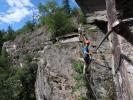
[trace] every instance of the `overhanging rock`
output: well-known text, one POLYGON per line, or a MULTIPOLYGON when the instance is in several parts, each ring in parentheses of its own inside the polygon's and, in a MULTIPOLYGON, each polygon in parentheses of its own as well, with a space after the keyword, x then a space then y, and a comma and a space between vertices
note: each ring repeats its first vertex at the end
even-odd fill
POLYGON ((84 13, 87 18, 87 22, 90 23, 94 22, 95 19, 100 20, 107 21, 106 14, 106 9, 105 11, 106 7, 105 4, 105 0, 75 0, 78 4, 84 13))

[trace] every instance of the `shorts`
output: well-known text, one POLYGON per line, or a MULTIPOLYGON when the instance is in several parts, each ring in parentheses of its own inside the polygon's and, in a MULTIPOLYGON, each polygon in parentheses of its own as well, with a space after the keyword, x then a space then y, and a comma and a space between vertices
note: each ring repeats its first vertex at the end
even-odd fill
POLYGON ((84 60, 87 64, 90 62, 90 56, 88 54, 84 54, 83 56, 84 60))

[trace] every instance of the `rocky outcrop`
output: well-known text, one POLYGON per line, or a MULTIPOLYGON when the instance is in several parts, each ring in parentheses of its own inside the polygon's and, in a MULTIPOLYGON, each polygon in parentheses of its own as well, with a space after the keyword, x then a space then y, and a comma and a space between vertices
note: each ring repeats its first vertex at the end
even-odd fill
POLYGON ((13 64, 17 66, 22 67, 26 60, 29 55, 33 62, 38 64, 35 86, 36 99, 39 100, 76 100, 81 96, 86 96, 87 89, 84 87, 80 90, 74 93, 72 93, 73 89, 72 91, 73 86, 75 86, 74 74, 76 73, 73 68, 72 65, 72 60, 78 56, 79 54, 79 42, 78 44, 79 39, 74 35, 70 36, 66 36, 71 38, 66 39, 66 37, 59 37, 57 43, 53 44, 52 41, 46 41, 50 39, 48 39, 48 34, 46 27, 42 27, 35 31, 34 32, 22 34, 22 35, 17 37, 14 41, 10 41, 6 42, 3 46, 10 55, 13 61, 13 64))
POLYGON ((83 0, 75 0, 80 7, 84 13, 84 15, 85 15, 87 19, 87 23, 91 23, 95 21, 95 19, 105 21, 107 21, 106 12, 105 8, 106 8, 105 4, 105 0, 87 0, 89 1, 83 0))
MULTIPOLYGON (((72 77, 75 72, 74 71, 72 68, 71 62, 74 57, 75 55, 76 57, 76 53, 79 48, 79 47, 78 43, 72 42, 74 43, 60 44, 52 45, 44 47, 44 48, 42 52, 40 52, 40 56, 38 64, 39 65, 38 70, 37 78, 36 83, 36 92, 37 100, 73 100, 77 100, 77 99, 76 95, 72 94, 72 86, 74 86, 75 81, 74 83, 73 77, 72 77)), ((85 91, 84 90, 83 95, 85 95, 85 91)))
MULTIPOLYGON (((132 53, 133 53, 132 45, 128 42, 122 37, 119 35, 118 34, 120 33, 115 34, 114 32, 112 35, 112 37, 113 41, 112 41, 114 52, 113 58, 114 65, 112 66, 113 70, 114 78, 116 85, 117 94, 118 100, 131 100, 133 98, 132 83, 132 79, 133 77, 131 77, 132 69, 133 66, 131 62, 132 62, 133 58, 132 59, 133 55, 132 53), (129 71, 130 69, 130 73, 129 71)), ((107 4, 107 9, 108 7, 107 11, 109 23, 109 28, 111 28, 113 22, 117 20, 117 17, 118 19, 116 12, 118 11, 115 8, 115 6, 116 5, 116 7, 119 3, 123 2, 121 1, 116 3, 116 4, 115 3, 115 1, 113 1, 109 0, 107 4), (109 8, 112 7, 112 9, 109 8), (113 8, 112 6, 113 3, 113 8), (114 16, 111 15, 113 14, 114 16)), ((130 35, 133 33, 127 33, 129 32, 120 28, 119 30, 123 30, 125 34, 130 34, 130 35)), ((130 24, 130 30, 132 31, 132 24, 130 24)), ((120 8, 124 10, 125 9, 126 9, 126 7, 124 8, 120 8)), ((125 2, 125 5, 126 6, 129 6, 127 5, 126 4, 125 2)), ((130 10, 129 12, 126 12, 130 14, 130 10)), ((127 23, 128 27, 129 27, 129 26, 127 23)), ((133 7, 128 7, 131 8, 133 7)), ((129 15, 128 17, 130 17, 129 15)), ((122 34, 122 31, 121 32, 122 34)))

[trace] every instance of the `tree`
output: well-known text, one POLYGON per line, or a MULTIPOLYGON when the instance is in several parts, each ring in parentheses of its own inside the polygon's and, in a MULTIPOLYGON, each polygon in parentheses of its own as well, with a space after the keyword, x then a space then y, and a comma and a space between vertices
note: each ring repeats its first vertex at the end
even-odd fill
POLYGON ((71 9, 69 4, 69 0, 63 0, 64 6, 64 11, 69 15, 71 13, 71 9))
POLYGON ((13 40, 14 38, 14 32, 15 32, 11 26, 8 26, 7 35, 8 33, 7 38, 9 40, 13 40))
POLYGON ((26 21, 25 27, 28 32, 32 32, 34 29, 35 23, 34 23, 30 21, 28 21, 27 23, 26 21))
POLYGON ((53 0, 48 1, 46 4, 44 4, 40 3, 38 7, 40 17, 39 15, 39 18, 40 24, 43 25, 45 24, 45 17, 50 14, 54 13, 57 9, 58 8, 56 2, 53 0))
MULTIPOLYGON (((29 58, 29 54, 28 56, 26 54, 25 58, 26 56, 27 61, 25 61, 22 67, 14 66, 12 65, 10 57, 8 55, 4 49, 3 50, 0 57, 0 100, 8 100, 10 97, 10 100, 35 100, 35 90, 34 86, 36 79, 37 66, 39 66, 35 63, 31 61, 33 60, 29 59, 29 58), (27 58, 28 57, 28 59, 27 58)), ((34 58, 32 57, 30 57, 30 58, 34 58)))
POLYGON ((34 31, 35 27, 35 23, 31 21, 27 21, 24 26, 20 29, 16 31, 16 35, 25 33, 34 31))
POLYGON ((3 37, 4 33, 0 30, 0 51, 1 53, 1 49, 3 45, 4 39, 3 41, 3 37))
POLYGON ((7 32, 4 32, 4 33, 3 37, 4 41, 13 40, 15 37, 15 32, 11 26, 8 26, 7 32))
POLYGON ((45 6, 41 3, 40 2, 38 6, 39 14, 42 16, 46 16, 46 10, 45 6))
POLYGON ((52 16, 51 14, 49 15, 45 18, 45 22, 48 27, 49 31, 53 34, 50 35, 53 37, 60 36, 71 32, 75 29, 74 28, 71 23, 69 18, 68 18, 67 14, 63 13, 65 12, 60 11, 56 11, 52 16))
MULTIPOLYGON (((66 34, 72 32, 74 28, 73 27, 70 21, 70 19, 68 13, 67 14, 64 10, 64 7, 59 7, 54 0, 52 0, 48 2, 44 5, 40 4, 39 11, 43 13, 45 10, 45 16, 40 16, 41 25, 42 24, 44 24, 48 26, 48 30, 49 30, 51 34, 50 37, 53 37, 51 38, 58 36, 66 34)), ((69 1, 67 1, 69 0, 65 1, 65 8, 70 8, 68 7, 69 5, 69 1)))

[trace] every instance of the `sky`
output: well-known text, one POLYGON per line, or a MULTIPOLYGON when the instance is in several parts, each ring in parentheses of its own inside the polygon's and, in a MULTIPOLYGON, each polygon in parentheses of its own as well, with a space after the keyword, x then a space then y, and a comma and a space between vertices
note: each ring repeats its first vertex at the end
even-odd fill
MULTIPOLYGON (((36 14, 38 13, 37 6, 40 2, 44 3, 44 4, 48 1, 50 0, 0 0, 0 30, 3 29, 5 29, 6 30, 9 25, 12 26, 13 29, 16 30, 21 28, 25 23, 26 22, 30 20, 32 20, 33 13, 33 11, 35 15, 36 14)), ((68 0, 70 1, 70 5, 73 9, 73 7, 77 7, 77 5, 75 1, 76 0, 68 0)), ((63 0, 56 0, 59 5, 61 5, 63 0)))

